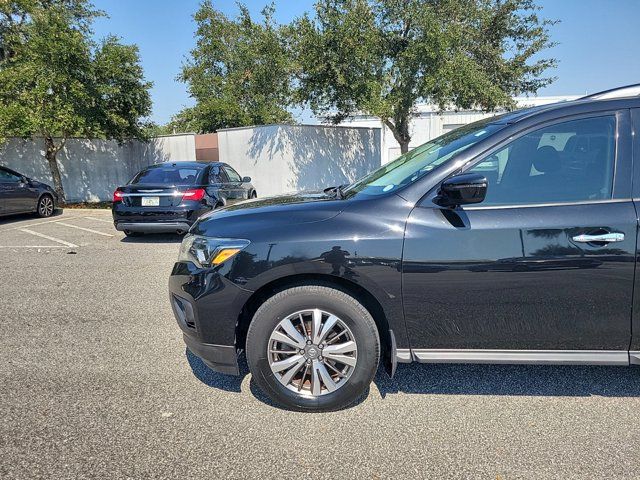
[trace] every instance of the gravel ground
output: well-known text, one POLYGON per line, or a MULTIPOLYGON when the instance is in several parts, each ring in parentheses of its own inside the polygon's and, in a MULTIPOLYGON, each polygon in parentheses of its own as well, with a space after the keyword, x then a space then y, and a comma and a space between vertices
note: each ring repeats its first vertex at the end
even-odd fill
POLYGON ((166 235, 132 241, 112 229, 107 212, 72 210, 46 224, 25 216, 0 221, 1 288, 0 359, 0 478, 272 478, 377 478, 400 477, 431 478, 640 478, 640 371, 633 367, 547 367, 467 365, 401 365, 393 381, 380 372, 366 397, 350 408, 331 414, 292 413, 274 407, 255 387, 244 365, 241 378, 216 374, 186 352, 167 300, 167 278, 177 253, 179 238, 166 235))

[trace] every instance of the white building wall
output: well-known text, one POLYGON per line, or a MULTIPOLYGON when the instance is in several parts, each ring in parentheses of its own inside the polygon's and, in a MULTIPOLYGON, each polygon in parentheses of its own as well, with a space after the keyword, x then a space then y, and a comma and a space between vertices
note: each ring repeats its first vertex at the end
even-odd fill
POLYGON ((151 151, 159 151, 163 152, 164 161, 196 161, 195 134, 176 134, 157 137, 151 140, 151 151))
MULTIPOLYGON (((416 108, 416 112, 410 124, 411 140, 409 148, 412 149, 460 126, 499 114, 500 112, 494 112, 488 113, 480 111, 438 111, 437 106, 426 104, 418 104, 416 108)), ((358 115, 346 120, 340 125, 348 126, 369 127, 381 128, 381 159, 383 164, 395 159, 400 155, 400 145, 395 139, 390 129, 382 124, 378 118, 364 115, 358 115)), ((537 106, 575 99, 580 96, 548 96, 546 97, 521 97, 515 99, 519 108, 537 106)))
POLYGON ((304 190, 318 190, 331 186, 351 182, 375 169, 381 165, 380 144, 380 128, 361 128, 331 127, 315 125, 268 125, 262 126, 218 130, 218 138, 220 161, 228 163, 242 176, 251 176, 259 197, 263 197, 304 190))
MULTIPOLYGON (((182 160, 195 161, 195 142, 193 133, 185 135, 175 135, 153 139, 148 143, 137 141, 128 141, 120 145, 116 141, 79 139, 69 139, 64 147, 58 154, 58 161, 62 177, 63 185, 68 201, 86 201, 90 202, 111 200, 113 192, 117 186, 125 184, 141 169, 151 164, 169 161, 178 161, 182 160)), ((36 180, 54 185, 44 154, 44 144, 42 139, 27 140, 12 138, 0 147, 0 165, 4 165, 36 180)))

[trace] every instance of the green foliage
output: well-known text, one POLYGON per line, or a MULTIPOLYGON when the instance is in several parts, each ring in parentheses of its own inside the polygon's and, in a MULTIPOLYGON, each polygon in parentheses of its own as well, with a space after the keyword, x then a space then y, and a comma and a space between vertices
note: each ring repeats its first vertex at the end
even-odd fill
POLYGON ((139 122, 141 118, 146 117, 151 113, 152 105, 149 90, 153 84, 144 80, 144 75, 140 62, 138 47, 134 45, 122 45, 116 37, 111 36, 104 40, 94 54, 93 62, 94 82, 98 121, 103 136, 121 141, 130 138, 146 139, 146 124, 139 122))
POLYGON ((147 138, 152 138, 164 135, 169 135, 175 133, 173 129, 168 125, 159 125, 153 122, 148 122, 144 128, 144 136, 147 138))
POLYGON ((537 14, 538 8, 532 0, 318 0, 314 19, 306 15, 294 22, 290 30, 299 83, 298 100, 307 102, 315 112, 338 122, 356 112, 363 112, 379 117, 390 129, 405 152, 410 139, 409 120, 417 102, 427 100, 434 102, 442 108, 477 108, 492 110, 501 107, 513 107, 512 95, 534 93, 554 79, 541 77, 545 70, 555 65, 555 59, 539 59, 538 53, 553 45, 549 39, 548 28, 553 22, 540 19, 537 14))
POLYGON ((175 116, 170 125, 182 131, 211 132, 221 128, 260 124, 292 122, 292 116, 287 109, 291 99, 291 63, 283 28, 275 25, 273 19, 273 5, 263 9, 261 22, 254 21, 245 6, 240 5, 240 15, 235 19, 230 19, 214 8, 210 0, 204 0, 194 18, 197 24, 197 45, 191 53, 191 58, 183 67, 179 79, 188 84, 190 94, 196 101, 196 106, 185 109, 175 116))
POLYGON ((141 119, 151 113, 151 102, 148 90, 152 84, 144 80, 137 47, 123 45, 114 37, 109 37, 97 46, 93 41, 90 28, 92 20, 101 14, 86 0, 9 0, 0 2, 0 136, 43 137, 45 154, 50 167, 56 189, 60 195, 64 195, 56 157, 68 137, 106 138, 121 141, 131 138, 146 138, 145 124, 141 119))

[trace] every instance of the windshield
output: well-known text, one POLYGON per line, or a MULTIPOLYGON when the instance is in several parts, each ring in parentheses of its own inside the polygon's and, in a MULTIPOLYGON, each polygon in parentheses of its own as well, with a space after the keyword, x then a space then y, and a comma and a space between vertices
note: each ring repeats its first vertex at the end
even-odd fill
POLYGON ((447 133, 408 152, 361 179, 344 190, 345 195, 349 196, 358 193, 374 196, 396 191, 401 188, 414 182, 437 167, 453 158, 458 154, 489 136, 504 127, 504 125, 490 123, 495 117, 464 126, 447 133))
POLYGON ((191 185, 195 183, 201 168, 193 167, 154 166, 138 173, 130 183, 133 184, 157 184, 180 185, 191 185))

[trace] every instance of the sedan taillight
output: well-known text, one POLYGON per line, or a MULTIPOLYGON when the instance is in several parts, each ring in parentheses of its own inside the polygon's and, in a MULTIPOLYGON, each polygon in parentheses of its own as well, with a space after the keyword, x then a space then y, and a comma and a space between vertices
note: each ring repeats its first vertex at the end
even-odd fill
POLYGON ((205 194, 205 189, 199 188, 195 189, 190 189, 186 190, 183 194, 183 200, 190 200, 197 201, 202 200, 205 194))
POLYGON ((124 197, 123 193, 119 188, 115 190, 113 194, 113 201, 114 203, 122 201, 124 197))

